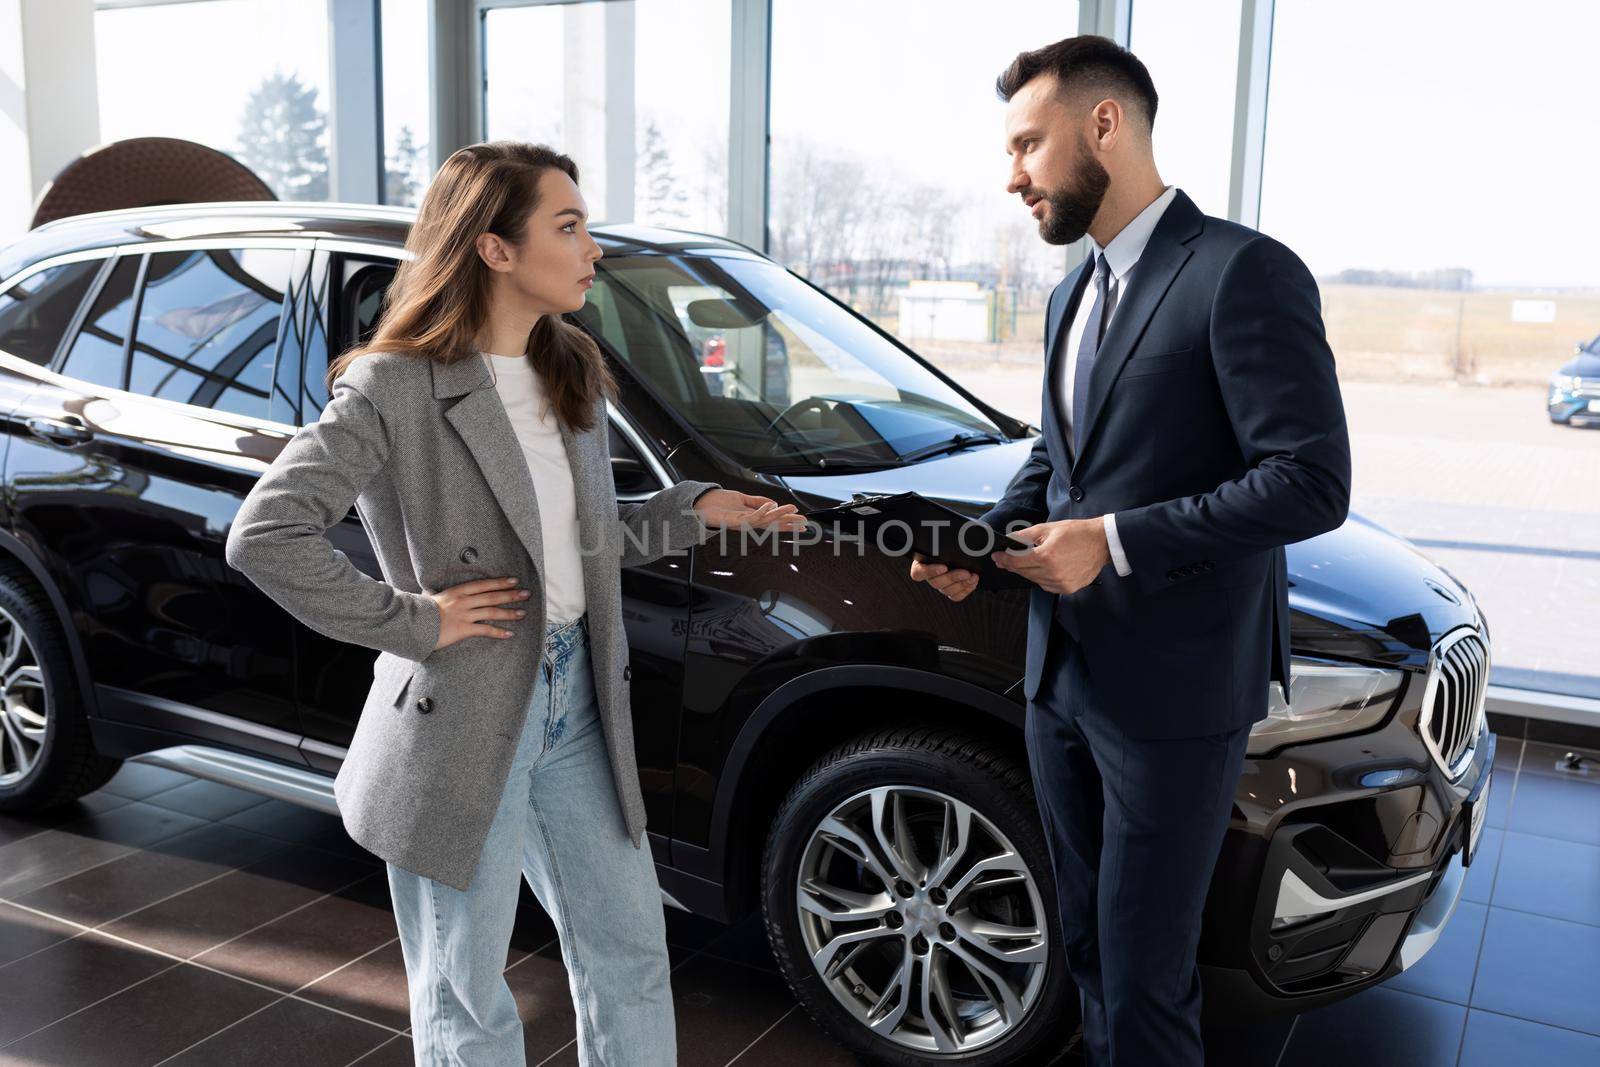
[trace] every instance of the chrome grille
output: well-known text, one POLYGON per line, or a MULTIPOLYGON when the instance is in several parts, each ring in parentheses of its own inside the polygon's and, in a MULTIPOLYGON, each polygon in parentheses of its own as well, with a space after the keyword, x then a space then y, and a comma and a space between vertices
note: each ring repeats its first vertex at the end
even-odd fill
POLYGON ((1451 779, 1459 777, 1470 763, 1482 725, 1490 662, 1489 646, 1475 629, 1463 628, 1448 634, 1434 647, 1420 722, 1420 729, 1424 742, 1434 759, 1451 779))

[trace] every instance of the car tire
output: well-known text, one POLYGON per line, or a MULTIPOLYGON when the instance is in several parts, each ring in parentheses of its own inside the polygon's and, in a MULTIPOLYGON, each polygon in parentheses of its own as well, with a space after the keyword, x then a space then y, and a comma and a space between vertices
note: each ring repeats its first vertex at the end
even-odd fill
POLYGON ((0 811, 39 811, 71 802, 101 786, 115 774, 123 761, 100 756, 93 747, 80 689, 61 628, 51 603, 30 579, 13 569, 0 572, 0 706, 0 811))
POLYGON ((762 908, 769 943, 792 992, 823 1031, 867 1062, 896 1065, 951 1063, 980 1066, 1048 1063, 1068 1047, 1079 1023, 1078 996, 1063 959, 1053 877, 1027 771, 1002 750, 954 731, 904 725, 851 740, 820 758, 794 785, 775 817, 762 860, 762 908), (1001 929, 1042 933, 1042 938, 1004 941, 1042 961, 1004 964, 1004 975, 1015 975, 1012 1000, 965 965, 965 957, 992 965, 997 960, 966 938, 975 916, 986 938, 1001 929), (880 814, 879 823, 904 826, 913 859, 862 864, 857 844, 841 834, 880 814), (861 878, 854 901, 876 911, 892 901, 897 915, 837 924, 802 906, 802 900, 827 904, 851 877, 861 878), (942 857, 961 851, 946 847, 958 817, 968 823, 961 847, 970 853, 939 877, 942 857), (927 876, 928 886, 890 886, 872 870, 927 876), (929 1004, 951 1051, 941 1051, 921 1012, 929 1004), (869 929, 871 945, 852 944, 829 955, 841 926, 848 940, 869 929), (886 1028, 901 999, 917 1002, 889 1031, 875 1033, 869 1019, 886 1028), (952 1009, 969 1024, 964 1050, 950 1037, 962 1028, 945 1025, 952 1009), (918 975, 938 977, 926 1000, 918 975), (889 1010, 874 1012, 875 1005, 894 987, 889 1010), (940 885, 958 891, 956 896, 929 898, 940 885), (904 935, 911 929, 930 934, 920 944, 904 935), (914 972, 910 985, 896 980, 907 968, 914 972), (962 869, 975 870, 984 867, 965 885, 962 869))

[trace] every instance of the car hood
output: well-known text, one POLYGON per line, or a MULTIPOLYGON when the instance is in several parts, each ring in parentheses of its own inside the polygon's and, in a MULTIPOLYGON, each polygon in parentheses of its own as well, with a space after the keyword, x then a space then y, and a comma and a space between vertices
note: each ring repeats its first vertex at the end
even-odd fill
POLYGON ((1600 351, 1585 350, 1561 366, 1555 374, 1559 377, 1600 377, 1600 351))
MULTIPOLYGON (((1474 601, 1465 587, 1399 536, 1354 513, 1339 529, 1287 547, 1289 594, 1296 651, 1415 663, 1425 661, 1427 649, 1446 632, 1479 621, 1474 601)), ((997 500, 1032 448, 1033 438, 964 451, 891 470, 823 475, 786 475, 783 480, 807 509, 847 500, 856 494, 916 492, 976 518, 997 500)))

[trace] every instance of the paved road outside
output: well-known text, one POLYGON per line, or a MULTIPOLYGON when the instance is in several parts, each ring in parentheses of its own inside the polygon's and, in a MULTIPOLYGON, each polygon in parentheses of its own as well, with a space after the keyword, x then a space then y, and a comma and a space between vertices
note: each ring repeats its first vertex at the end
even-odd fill
MULTIPOLYGON (((1471 588, 1491 623, 1498 683, 1600 697, 1600 432, 1553 425, 1546 419, 1543 388, 1349 382, 1342 387, 1352 436, 1354 510, 1409 539, 1471 588)), ((1001 410, 1038 424, 1041 368, 1036 364, 943 361, 941 367, 1001 410)))

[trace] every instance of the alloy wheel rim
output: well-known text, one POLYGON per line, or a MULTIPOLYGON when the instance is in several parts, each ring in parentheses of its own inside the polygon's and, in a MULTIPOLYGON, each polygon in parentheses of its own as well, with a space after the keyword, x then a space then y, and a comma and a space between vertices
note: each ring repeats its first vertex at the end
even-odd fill
POLYGON ((0 787, 13 785, 25 778, 37 764, 46 739, 49 703, 45 680, 35 652, 18 621, 9 613, 0 608, 0 734, 0 787))
POLYGON ((1049 956, 1046 916, 1037 884, 1020 853, 990 820, 968 804, 937 790, 888 784, 860 792, 838 805, 814 827, 797 870, 795 898, 802 940, 813 967, 831 993, 867 1030, 903 1048, 933 1054, 968 1053, 1012 1035, 1028 1016, 1042 991, 1049 956))

